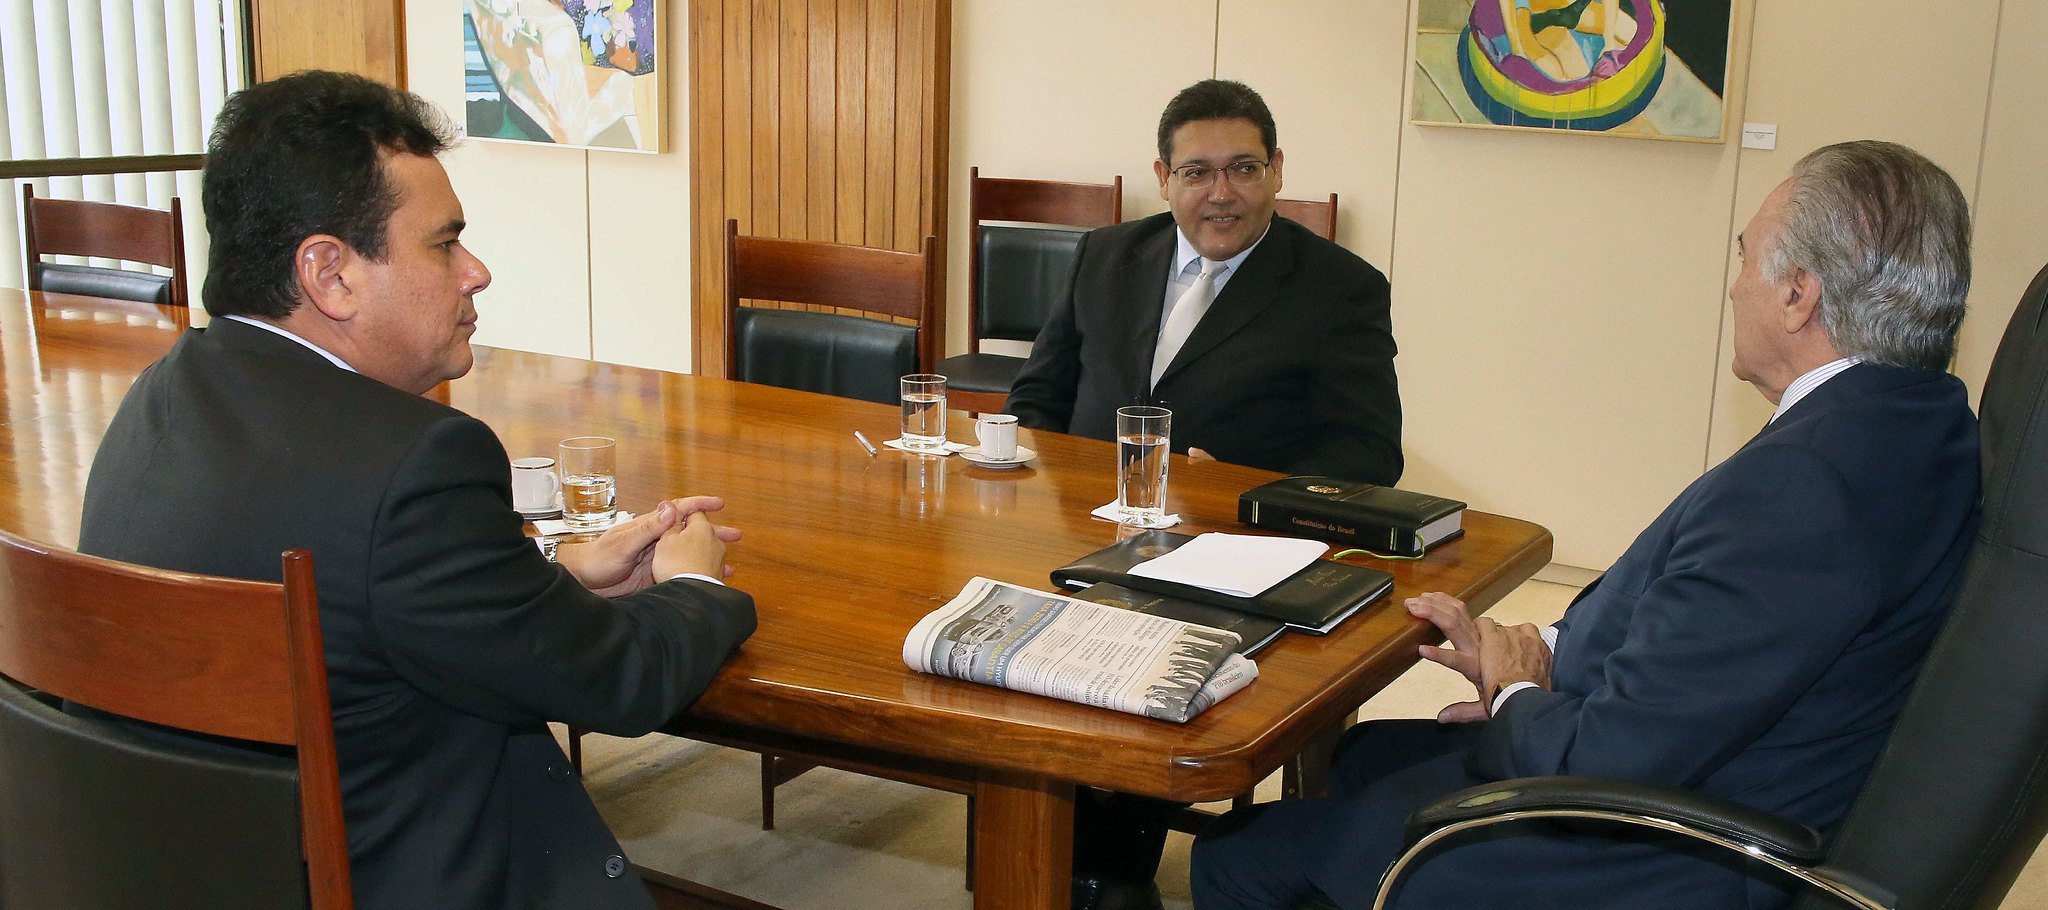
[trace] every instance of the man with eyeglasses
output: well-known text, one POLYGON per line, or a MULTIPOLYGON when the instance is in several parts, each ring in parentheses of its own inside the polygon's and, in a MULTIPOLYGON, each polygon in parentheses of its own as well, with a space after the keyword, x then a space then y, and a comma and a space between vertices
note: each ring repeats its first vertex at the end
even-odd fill
POLYGON ((1386 278, 1358 256, 1289 220, 1273 216, 1284 164, 1272 115, 1258 93, 1238 82, 1210 79, 1181 90, 1161 115, 1154 171, 1171 212, 1090 232, 1081 243, 1070 289, 1060 298, 1010 393, 1007 408, 1027 427, 1113 439, 1117 407, 1156 402, 1174 410, 1172 446, 1191 455, 1296 474, 1324 474, 1388 485, 1401 475, 1400 416, 1386 278))
MULTIPOLYGON (((1090 232, 1082 241, 1070 290, 1060 299, 1009 395, 1007 408, 1026 426, 1112 440, 1117 407, 1155 402, 1173 409, 1172 446, 1192 456, 1298 474, 1323 474, 1386 485, 1398 480, 1403 466, 1388 283, 1379 271, 1348 250, 1273 212, 1284 168, 1273 117, 1260 95, 1240 82, 1210 79, 1181 90, 1161 115, 1154 171, 1171 212, 1090 232)), ((1155 910, 1161 902, 1154 880, 1174 804, 1122 794, 1085 790, 1077 800, 1073 906, 1079 910, 1155 910)))

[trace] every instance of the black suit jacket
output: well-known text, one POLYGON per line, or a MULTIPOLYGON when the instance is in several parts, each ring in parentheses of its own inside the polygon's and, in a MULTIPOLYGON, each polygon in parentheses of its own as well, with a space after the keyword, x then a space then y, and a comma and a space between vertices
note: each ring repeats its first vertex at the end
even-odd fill
MULTIPOLYGON (((1268 233, 1223 288, 1149 396, 1173 409, 1173 450, 1201 447, 1222 461, 1293 473, 1325 474, 1389 485, 1401 475, 1400 411, 1389 310, 1389 285, 1381 273, 1351 252, 1277 216, 1268 233)), ((1112 440, 1117 408, 1145 401, 1177 233, 1170 212, 1092 231, 1083 238, 1069 290, 1057 304, 1009 394, 1007 408, 1026 426, 1112 440)))
POLYGON ((511 507, 507 454, 488 427, 461 412, 336 367, 301 345, 258 328, 223 319, 185 336, 135 382, 106 434, 87 483, 79 549, 96 555, 175 570, 276 581, 283 549, 310 547, 316 569, 353 878, 359 907, 518 908, 653 906, 544 723, 550 720, 621 735, 638 735, 671 717, 707 686, 725 656, 755 628, 751 597, 696 580, 669 582, 608 602, 541 557, 511 507))

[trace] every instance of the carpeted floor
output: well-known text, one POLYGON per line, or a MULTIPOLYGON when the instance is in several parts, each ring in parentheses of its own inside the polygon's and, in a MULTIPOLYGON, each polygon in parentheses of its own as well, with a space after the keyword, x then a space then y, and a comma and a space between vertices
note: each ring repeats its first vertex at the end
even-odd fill
MULTIPOLYGON (((777 790, 777 830, 761 831, 758 799, 759 759, 757 755, 659 735, 629 740, 592 735, 585 738, 585 781, 634 862, 788 910, 968 910, 973 895, 964 888, 965 798, 960 796, 829 769, 817 769, 777 790)), ((1445 703, 1472 697, 1462 678, 1426 663, 1409 672, 1361 709, 1364 718, 1430 716, 1445 703)), ((1560 615, 1576 588, 1533 581, 1510 595, 1490 615, 1503 622, 1547 623, 1560 615)), ((1188 908, 1187 861, 1190 838, 1176 833, 1169 842, 1159 878, 1168 908, 1188 908)), ((2006 910, 2048 907, 2048 859, 2036 858, 2002 906, 2006 910)), ((1277 798, 1278 776, 1262 785, 1261 800, 1277 798)))

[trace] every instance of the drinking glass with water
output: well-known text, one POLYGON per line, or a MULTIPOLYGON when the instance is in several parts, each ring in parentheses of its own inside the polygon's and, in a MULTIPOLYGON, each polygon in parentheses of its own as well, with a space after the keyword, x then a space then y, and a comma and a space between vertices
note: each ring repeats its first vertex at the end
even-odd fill
POLYGON ((912 450, 939 451, 945 448, 947 393, 945 376, 937 374, 910 374, 900 378, 901 424, 901 438, 903 446, 912 450))
POLYGON ((616 513, 616 478, 615 441, 610 437, 580 436, 563 439, 559 445, 558 467, 561 475, 563 521, 570 529, 582 531, 601 530, 610 526, 616 513))
POLYGON ((1165 510, 1171 413, 1168 409, 1151 406, 1126 406, 1117 410, 1118 472, 1118 489, 1117 510, 1123 523, 1149 528, 1168 527, 1165 510))

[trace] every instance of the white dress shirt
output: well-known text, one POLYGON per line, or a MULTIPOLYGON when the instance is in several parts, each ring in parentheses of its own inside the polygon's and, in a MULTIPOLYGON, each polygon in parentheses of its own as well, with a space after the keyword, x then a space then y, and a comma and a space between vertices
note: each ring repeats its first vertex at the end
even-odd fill
POLYGON ((1799 401, 1832 377, 1849 368, 1862 362, 1861 357, 1846 357, 1837 359, 1807 372, 1796 379, 1788 386, 1771 418, 1766 424, 1773 422, 1788 411, 1799 401))
POLYGON ((273 324, 237 314, 230 314, 224 318, 256 327, 288 339, 317 353, 338 367, 351 372, 359 372, 336 355, 289 331, 273 324))

